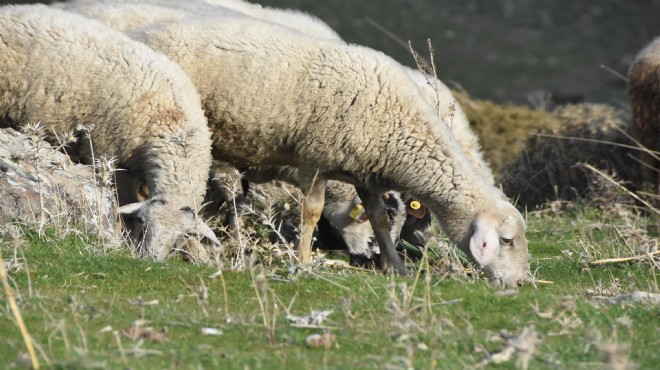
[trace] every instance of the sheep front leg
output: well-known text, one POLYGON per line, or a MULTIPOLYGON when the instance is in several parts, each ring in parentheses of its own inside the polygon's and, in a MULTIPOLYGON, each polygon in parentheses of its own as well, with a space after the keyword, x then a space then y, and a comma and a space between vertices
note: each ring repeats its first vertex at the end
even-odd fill
POLYGON ((300 235, 297 248, 298 254, 298 262, 301 264, 306 264, 311 262, 311 249, 313 233, 314 229, 320 218, 323 210, 324 204, 325 190, 326 180, 315 176, 308 176, 300 175, 300 184, 304 194, 304 197, 301 209, 301 218, 300 235))
POLYGON ((380 195, 362 188, 356 187, 357 194, 362 200, 366 208, 367 215, 371 224, 377 242, 380 250, 381 265, 384 272, 389 273, 393 270, 402 275, 406 275, 406 270, 405 266, 397 254, 395 245, 390 236, 389 231, 388 219, 384 202, 380 195))

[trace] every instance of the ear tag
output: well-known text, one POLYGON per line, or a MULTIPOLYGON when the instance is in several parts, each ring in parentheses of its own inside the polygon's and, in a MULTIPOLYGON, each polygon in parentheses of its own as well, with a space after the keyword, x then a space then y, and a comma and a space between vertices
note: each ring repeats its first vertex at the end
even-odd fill
POLYGON ((414 200, 410 202, 410 208, 414 210, 417 210, 421 208, 421 203, 419 202, 420 201, 414 200))
POLYGON ((363 209, 363 205, 362 204, 358 204, 350 211, 349 216, 354 220, 358 220, 363 209))

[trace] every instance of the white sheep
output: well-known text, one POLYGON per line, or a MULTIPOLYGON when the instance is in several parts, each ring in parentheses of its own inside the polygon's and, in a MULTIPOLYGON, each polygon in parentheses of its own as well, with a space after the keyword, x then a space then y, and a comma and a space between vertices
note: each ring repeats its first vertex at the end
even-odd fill
POLYGON ((58 141, 55 135, 76 131, 79 135, 80 156, 87 163, 102 156, 115 157, 119 166, 142 178, 150 193, 149 200, 122 206, 121 213, 136 215, 141 226, 134 230, 135 239, 143 244, 141 254, 163 259, 181 235, 200 232, 214 244, 220 245, 211 230, 195 216, 203 198, 210 160, 210 134, 195 87, 178 65, 159 53, 96 21, 41 5, 0 7, 0 112, 0 124, 17 127, 29 122, 41 122, 50 132, 50 142, 58 141))
MULTIPOLYGON (((490 184, 495 184, 494 176, 490 167, 483 158, 478 138, 470 128, 468 119, 449 88, 441 81, 418 70, 407 68, 409 75, 417 84, 426 100, 437 108, 439 114, 448 125, 459 142, 464 153, 480 175, 490 184)), ((378 247, 374 242, 374 233, 369 223, 361 223, 349 217, 349 212, 354 206, 357 195, 353 187, 343 182, 327 186, 325 194, 326 200, 322 217, 327 217, 329 223, 343 239, 352 256, 359 255, 368 258, 378 253, 378 247)), ((279 9, 264 7, 241 0, 200 0, 219 6, 215 9, 204 8, 204 12, 215 11, 226 14, 226 8, 245 14, 258 19, 278 24, 310 36, 328 40, 343 42, 337 33, 321 20, 308 14, 288 9, 279 9)), ((412 210, 409 205, 415 199, 407 199, 406 206, 408 217, 399 232, 392 233, 392 222, 390 222, 390 233, 395 243, 401 233, 403 240, 417 246, 422 245, 432 231, 429 214, 424 212, 425 207, 420 204, 421 210, 412 210)), ((237 184, 235 171, 224 167, 214 167, 215 178, 226 176, 223 171, 233 172, 233 184, 237 184)), ((237 224, 237 209, 230 206, 230 224, 237 224)), ((218 183, 217 186, 231 190, 231 185, 218 183)), ((238 189, 233 189, 234 194, 238 194, 238 198, 242 198, 242 192, 238 189)), ((394 216, 389 219, 397 223, 401 216, 394 216)), ((167 4, 169 0, 153 0, 162 4, 167 4)), ((228 191, 223 194, 231 199, 232 191, 228 191)), ((255 169, 251 169, 250 175, 255 177, 255 169)), ((233 206, 237 201, 230 201, 233 206)), ((390 205, 389 209, 396 208, 390 205)))
MULTIPOLYGON (((245 17, 228 17, 220 21, 211 17, 158 25, 133 36, 174 59, 188 72, 200 91, 213 134, 214 155, 239 167, 273 165, 291 165, 298 168, 301 187, 307 195, 302 207, 304 219, 317 221, 323 207, 325 179, 348 181, 357 187, 374 227, 382 258, 392 263, 400 271, 404 269, 387 234, 377 231, 387 229, 381 194, 388 189, 410 192, 435 213, 448 236, 494 279, 509 286, 520 284, 526 277, 528 256, 524 219, 499 190, 476 173, 447 126, 420 94, 404 69, 384 54, 363 47, 323 41, 245 17)), ((313 224, 301 233, 300 254, 302 261, 308 261, 313 224)))

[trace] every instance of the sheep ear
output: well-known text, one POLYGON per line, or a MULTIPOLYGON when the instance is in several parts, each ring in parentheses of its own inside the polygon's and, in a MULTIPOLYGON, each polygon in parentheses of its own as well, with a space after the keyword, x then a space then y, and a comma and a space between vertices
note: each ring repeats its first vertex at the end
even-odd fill
POLYGON ((139 209, 143 207, 145 203, 144 201, 140 202, 127 204, 119 208, 119 212, 120 214, 129 215, 135 215, 139 210, 139 209))
POLYGON ((489 219, 477 218, 474 223, 474 230, 469 245, 472 256, 475 261, 482 266, 486 266, 493 262, 493 261, 498 254, 500 248, 498 235, 495 222, 489 219))
POLYGON ((197 227, 197 231, 203 236, 210 240, 214 245, 219 246, 221 245, 215 234, 208 225, 204 222, 200 220, 198 220, 197 227))

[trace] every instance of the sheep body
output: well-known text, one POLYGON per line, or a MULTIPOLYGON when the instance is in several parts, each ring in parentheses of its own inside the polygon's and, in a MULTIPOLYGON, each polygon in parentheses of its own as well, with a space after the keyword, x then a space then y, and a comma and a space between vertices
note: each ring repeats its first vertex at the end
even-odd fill
POLYGON ((180 67, 163 55, 96 21, 41 5, 0 7, 0 32, 3 42, 0 46, 0 117, 4 125, 19 126, 28 122, 40 122, 51 132, 50 141, 57 142, 55 135, 76 131, 79 135, 80 155, 87 164, 96 156, 115 157, 120 166, 143 177, 151 196, 149 200, 122 208, 123 213, 133 213, 147 223, 135 230, 144 247, 143 254, 162 258, 181 234, 190 233, 199 226, 208 238, 217 243, 210 230, 197 220, 193 211, 199 208, 205 191, 205 182, 210 164, 210 135, 195 87, 180 67), (185 140, 190 144, 185 146, 174 140, 185 140), (188 165, 188 160, 195 161, 195 166, 188 165))
POLYGON ((642 181, 653 186, 653 191, 660 196, 660 61, 660 37, 658 37, 639 52, 631 66, 628 75, 628 91, 633 113, 633 135, 645 148, 656 153, 644 152, 640 153, 642 181))

